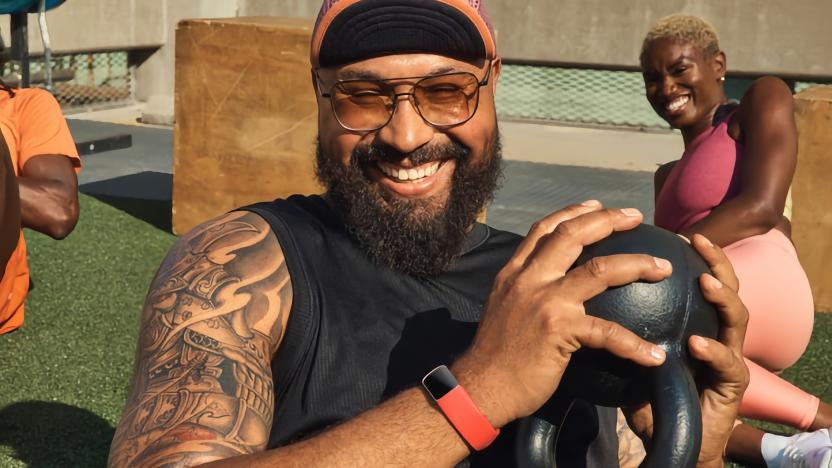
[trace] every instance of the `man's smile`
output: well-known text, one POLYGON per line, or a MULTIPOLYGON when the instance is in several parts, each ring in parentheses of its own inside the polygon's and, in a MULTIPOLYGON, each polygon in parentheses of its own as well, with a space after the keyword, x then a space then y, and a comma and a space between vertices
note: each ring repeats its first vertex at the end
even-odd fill
POLYGON ((366 165, 367 172, 371 180, 378 182, 383 188, 396 195, 407 198, 423 198, 430 197, 449 187, 451 177, 456 167, 456 160, 434 161, 416 166, 407 164, 373 161, 366 165))
POLYGON ((438 169, 440 165, 441 161, 436 161, 418 166, 407 168, 394 164, 378 161, 377 166, 384 174, 396 181, 416 181, 434 174, 438 169))

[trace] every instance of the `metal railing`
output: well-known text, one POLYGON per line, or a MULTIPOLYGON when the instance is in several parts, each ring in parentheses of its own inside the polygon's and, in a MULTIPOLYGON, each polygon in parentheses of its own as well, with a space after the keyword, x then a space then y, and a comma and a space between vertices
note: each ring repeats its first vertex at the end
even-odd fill
MULTIPOLYGON (((63 108, 67 108, 102 105, 111 105, 130 102, 132 98, 132 90, 133 78, 127 51, 111 51, 109 52, 87 52, 68 54, 52 54, 52 69, 53 93, 63 108)), ((31 86, 43 86, 46 81, 46 72, 43 56, 30 58, 30 76, 31 86)), ((10 86, 18 87, 21 77, 20 68, 14 61, 7 61, 2 68, 3 81, 10 86)))

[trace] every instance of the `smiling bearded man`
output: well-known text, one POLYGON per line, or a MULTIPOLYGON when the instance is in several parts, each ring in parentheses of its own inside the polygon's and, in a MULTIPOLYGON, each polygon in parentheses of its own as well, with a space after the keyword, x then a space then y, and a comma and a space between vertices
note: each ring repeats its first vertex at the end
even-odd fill
POLYGON ((343 220, 349 232, 373 260, 394 269, 420 277, 434 276, 445 270, 460 253, 469 230, 478 215, 492 198, 501 174, 501 156, 499 135, 495 133, 492 143, 487 147, 485 160, 479 164, 470 161, 468 148, 455 141, 442 145, 422 147, 409 154, 403 154, 388 146, 359 146, 353 152, 350 166, 345 166, 334 162, 334 158, 327 156, 319 143, 317 147, 316 174, 326 189, 328 198, 343 220), (366 174, 368 165, 377 165, 391 179, 400 180, 396 172, 405 171, 395 167, 407 158, 414 167, 427 166, 425 177, 431 177, 446 161, 453 160, 456 164, 450 191, 425 199, 410 199, 393 196, 373 182, 366 174))
MULTIPOLYGON (((501 174, 502 156, 493 95, 501 67, 490 25, 479 0, 326 0, 312 37, 312 86, 319 104, 316 174, 327 192, 322 196, 300 197, 253 205, 204 224, 182 237, 164 262, 148 294, 136 378, 109 460, 113 466, 154 466, 171 461, 186 464, 231 457, 283 445, 325 430, 334 422, 348 420, 404 391, 409 393, 433 367, 452 362, 469 347, 494 279, 516 250, 521 238, 475 221, 494 195, 501 174), (148 419, 159 407, 177 408, 148 419), (199 416, 210 408, 213 417, 199 416)), ((569 412, 579 424, 563 438, 582 465, 607 466, 617 457, 614 412, 578 403, 569 412)), ((472 466, 513 465, 514 441, 508 436, 499 438, 489 450, 468 457, 472 466)), ((417 389, 417 406, 426 403, 417 389)))
MULTIPOLYGON (((137 360, 130 395, 111 448, 109 465, 120 467, 189 466, 212 462, 211 466, 455 466, 515 466, 514 422, 535 412, 551 398, 572 352, 586 344, 646 366, 660 365, 664 352, 616 324, 601 323, 583 314, 581 304, 608 287, 638 280, 659 281, 671 272, 649 256, 609 256, 602 270, 569 269, 584 246, 642 222, 638 210, 605 209, 592 200, 551 214, 524 239, 474 221, 493 195, 499 177, 501 160, 494 96, 502 64, 480 0, 325 0, 311 40, 312 87, 318 104, 317 174, 328 191, 324 196, 299 196, 248 206, 203 224, 179 239, 157 272, 143 310, 137 360)), ((614 411, 579 402, 560 406, 558 442, 568 450, 557 451, 560 466, 608 467, 618 463, 614 411)), ((714 450, 721 455, 722 438, 712 436, 714 450)), ((726 404, 729 427, 736 413, 726 404)), ((734 303, 723 306, 728 311, 741 311, 734 303)), ((727 350, 715 341, 710 350, 727 350)))

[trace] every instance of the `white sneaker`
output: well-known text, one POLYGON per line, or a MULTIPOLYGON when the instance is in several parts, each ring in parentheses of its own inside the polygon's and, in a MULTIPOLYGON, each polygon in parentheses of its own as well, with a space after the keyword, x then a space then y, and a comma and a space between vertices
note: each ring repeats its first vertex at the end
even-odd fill
POLYGON ((794 439, 783 451, 781 460, 780 468, 832 468, 832 437, 829 429, 823 429, 809 433, 804 433, 797 436, 794 439))

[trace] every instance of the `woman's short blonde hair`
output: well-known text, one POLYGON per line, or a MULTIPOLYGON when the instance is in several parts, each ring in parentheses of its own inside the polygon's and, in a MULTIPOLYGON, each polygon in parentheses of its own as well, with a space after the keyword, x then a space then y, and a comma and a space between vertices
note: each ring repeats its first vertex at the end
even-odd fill
POLYGON ((661 19, 651 27, 644 39, 640 55, 640 62, 643 66, 649 46, 655 41, 661 39, 669 39, 689 43, 700 49, 705 58, 711 58, 720 50, 718 34, 713 26, 705 20, 696 16, 681 14, 674 14, 661 19))

